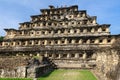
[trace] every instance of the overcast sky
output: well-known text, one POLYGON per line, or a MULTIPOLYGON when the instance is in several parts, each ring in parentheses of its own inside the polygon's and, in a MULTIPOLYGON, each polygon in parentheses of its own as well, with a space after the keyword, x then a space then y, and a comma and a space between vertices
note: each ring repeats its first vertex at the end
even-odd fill
POLYGON ((40 14, 40 9, 44 8, 48 8, 49 5, 54 5, 55 7, 59 6, 59 7, 67 5, 68 6, 74 5, 78 5, 79 6, 79 10, 87 10, 88 14, 91 16, 97 16, 97 22, 100 24, 111 24, 110 30, 111 32, 111 34, 120 34, 120 5, 120 1, 118 0, 0 0, 0 30, 0 35, 4 36, 5 34, 4 28, 13 28, 18 29, 19 25, 19 23, 26 22, 26 21, 30 21, 30 16, 32 15, 36 15, 40 14))

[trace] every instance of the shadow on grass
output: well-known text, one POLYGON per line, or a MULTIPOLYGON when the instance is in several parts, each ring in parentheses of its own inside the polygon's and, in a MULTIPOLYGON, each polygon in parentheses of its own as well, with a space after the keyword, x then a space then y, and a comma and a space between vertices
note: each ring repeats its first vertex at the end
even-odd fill
POLYGON ((51 71, 45 74, 44 74, 41 76, 42 78, 50 76, 51 73, 52 75, 52 71, 53 72, 57 69, 55 69, 51 71))

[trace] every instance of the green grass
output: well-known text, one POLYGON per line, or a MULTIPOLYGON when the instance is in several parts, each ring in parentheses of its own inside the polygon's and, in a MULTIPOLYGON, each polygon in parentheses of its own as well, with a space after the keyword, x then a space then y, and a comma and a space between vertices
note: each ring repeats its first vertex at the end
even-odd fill
POLYGON ((45 75, 38 79, 39 80, 97 80, 92 73, 88 70, 72 70, 68 69, 70 70, 58 69, 60 70, 54 70, 52 73, 45 75))

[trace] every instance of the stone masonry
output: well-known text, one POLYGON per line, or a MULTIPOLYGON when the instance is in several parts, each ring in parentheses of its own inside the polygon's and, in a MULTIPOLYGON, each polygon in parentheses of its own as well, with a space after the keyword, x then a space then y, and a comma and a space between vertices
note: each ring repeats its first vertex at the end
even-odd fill
MULTIPOLYGON (((41 76, 42 73, 45 73, 51 71, 54 66, 54 68, 75 69, 86 69, 95 70, 95 73, 98 77, 102 74, 106 79, 110 80, 116 80, 111 78, 110 79, 111 71, 115 71, 117 69, 119 70, 118 66, 119 62, 119 50, 111 49, 113 44, 113 43, 117 42, 115 41, 120 38, 120 35, 111 35, 109 30, 110 24, 98 24, 97 21, 97 16, 90 16, 87 12, 86 10, 80 10, 78 9, 78 5, 74 5, 67 7, 68 6, 60 7, 55 7, 51 5, 46 9, 40 9, 41 13, 42 14, 36 15, 32 15, 30 21, 21 23, 20 24, 19 28, 17 29, 9 28, 11 29, 5 29, 6 33, 3 40, 1 41, 0 42, 0 64, 1 62, 0 69, 0 77, 37 77, 41 76), (41 61, 43 60, 38 56, 43 56, 45 61, 41 61), (105 48, 109 48, 109 50, 104 50, 102 49, 107 49, 105 48), (9 62, 10 61, 13 63, 9 64, 9 62), (34 59, 38 59, 34 62, 34 59), (97 71, 100 73, 96 73, 97 71), (18 57, 23 56, 20 58, 18 57), (52 67, 49 66, 52 65, 52 67), (12 65, 14 64, 15 66, 12 65), (40 74, 38 73, 41 72, 40 74)), ((116 75, 112 75, 114 78, 115 76, 119 78, 120 77, 116 75)), ((119 72, 115 73, 119 75, 119 72)))

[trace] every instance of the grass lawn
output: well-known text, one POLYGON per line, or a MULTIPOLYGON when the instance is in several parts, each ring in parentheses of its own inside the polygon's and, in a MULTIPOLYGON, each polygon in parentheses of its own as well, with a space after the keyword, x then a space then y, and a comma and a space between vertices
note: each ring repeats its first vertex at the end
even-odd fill
POLYGON ((55 70, 49 74, 45 75, 38 79, 39 80, 97 80, 92 73, 88 70, 73 70, 67 69, 69 70, 61 69, 57 69, 59 70, 55 70))

